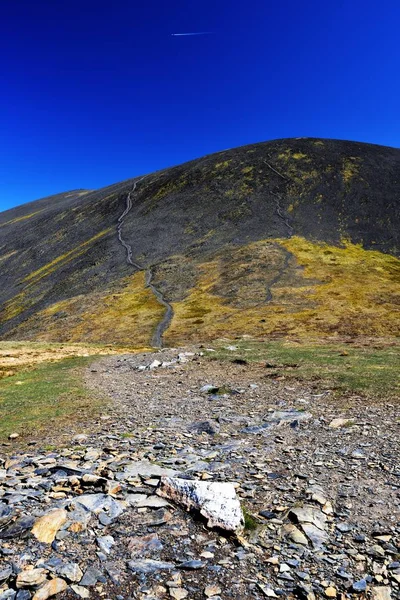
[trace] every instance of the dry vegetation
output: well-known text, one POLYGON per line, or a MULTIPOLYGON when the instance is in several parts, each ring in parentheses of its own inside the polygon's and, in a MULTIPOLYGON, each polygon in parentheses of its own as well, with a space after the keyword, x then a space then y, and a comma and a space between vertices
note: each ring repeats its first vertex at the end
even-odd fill
POLYGON ((286 335, 305 338, 331 335, 356 336, 395 336, 399 334, 400 312, 400 262, 397 258, 375 251, 368 251, 357 245, 347 243, 340 248, 319 243, 312 243, 298 236, 287 240, 263 241, 220 255, 213 260, 200 266, 197 284, 181 302, 174 303, 175 316, 167 335, 168 342, 172 345, 195 339, 210 340, 225 336, 240 335, 262 336, 269 335, 286 335), (268 302, 268 288, 271 296, 268 302))

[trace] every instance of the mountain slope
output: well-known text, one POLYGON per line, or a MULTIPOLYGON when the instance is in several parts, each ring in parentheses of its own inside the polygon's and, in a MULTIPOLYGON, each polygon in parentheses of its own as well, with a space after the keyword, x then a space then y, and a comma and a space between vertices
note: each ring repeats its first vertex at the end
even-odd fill
POLYGON ((136 345, 176 344, 219 336, 250 335, 293 335, 297 336, 356 335, 397 335, 399 327, 400 242, 399 238, 400 150, 359 143, 304 138, 275 141, 229 150, 97 191, 80 190, 40 200, 0 214, 0 334, 1 338, 130 343, 136 345))

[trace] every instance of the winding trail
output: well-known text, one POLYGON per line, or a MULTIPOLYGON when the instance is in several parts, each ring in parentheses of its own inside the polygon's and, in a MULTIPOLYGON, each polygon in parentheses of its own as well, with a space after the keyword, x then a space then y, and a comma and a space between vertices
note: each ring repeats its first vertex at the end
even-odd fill
POLYGON ((152 337, 151 343, 154 348, 163 348, 163 336, 170 324, 174 314, 172 306, 166 299, 162 292, 152 283, 153 277, 153 273, 151 265, 147 268, 133 260, 133 254, 131 245, 124 239, 122 230, 126 218, 130 212, 133 204, 132 199, 136 191, 138 184, 145 178, 140 178, 134 182, 133 186, 127 196, 125 209, 118 219, 117 224, 117 230, 118 240, 125 250, 127 263, 139 271, 145 271, 145 275, 146 287, 150 289, 160 304, 164 306, 166 310, 161 320, 157 325, 152 337))
POLYGON ((270 192, 274 195, 275 199, 276 207, 276 212, 285 225, 288 231, 289 237, 293 237, 294 230, 289 221, 289 219, 284 213, 284 211, 280 203, 280 199, 278 195, 272 192, 270 192))

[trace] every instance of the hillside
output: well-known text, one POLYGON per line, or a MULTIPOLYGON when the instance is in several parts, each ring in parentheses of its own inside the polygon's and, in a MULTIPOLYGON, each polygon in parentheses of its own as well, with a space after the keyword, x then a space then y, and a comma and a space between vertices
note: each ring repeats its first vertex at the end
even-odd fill
POLYGON ((359 336, 391 336, 399 334, 400 272, 400 150, 360 143, 302 138, 268 142, 225 151, 172 168, 95 191, 77 190, 40 200, 0 213, 0 338, 82 342, 110 342, 137 346, 186 344, 226 336, 292 336, 296 337, 359 336))

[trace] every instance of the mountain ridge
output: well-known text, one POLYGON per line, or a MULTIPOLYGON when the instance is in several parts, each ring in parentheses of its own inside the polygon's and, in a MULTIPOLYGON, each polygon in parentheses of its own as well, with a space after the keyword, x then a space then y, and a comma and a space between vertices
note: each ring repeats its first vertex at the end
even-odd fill
POLYGON ((166 333, 165 344, 194 341, 196 328, 199 339, 227 334, 274 335, 343 335, 348 320, 348 335, 367 335, 368 327, 362 327, 357 312, 361 312, 372 334, 396 335, 398 266, 399 246, 400 149, 358 143, 310 138, 298 138, 261 143, 223 151, 94 191, 78 190, 59 194, 0 213, 0 336, 9 339, 49 339, 71 341, 116 341, 144 345, 160 345, 166 333), (359 273, 367 264, 366 284, 375 289, 375 298, 356 299, 361 292, 361 280, 356 291, 349 272, 359 273), (330 306, 337 320, 328 318, 327 298, 320 295, 330 287, 332 278, 343 292, 339 306, 330 306), (172 314, 160 336, 154 336, 167 310, 172 314), (308 325, 319 311, 323 315, 321 327, 308 325), (131 263, 119 236, 121 232, 131 252, 131 263), (132 205, 126 213, 128 196, 132 205))

